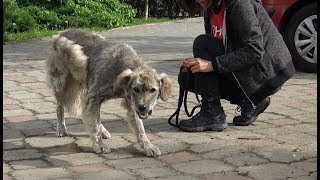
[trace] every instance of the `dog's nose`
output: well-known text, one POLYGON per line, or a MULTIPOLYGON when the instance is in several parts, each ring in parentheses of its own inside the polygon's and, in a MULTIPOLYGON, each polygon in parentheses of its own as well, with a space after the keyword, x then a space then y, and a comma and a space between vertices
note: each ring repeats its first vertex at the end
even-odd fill
POLYGON ((142 112, 146 111, 147 107, 143 105, 139 105, 138 107, 140 112, 142 112))

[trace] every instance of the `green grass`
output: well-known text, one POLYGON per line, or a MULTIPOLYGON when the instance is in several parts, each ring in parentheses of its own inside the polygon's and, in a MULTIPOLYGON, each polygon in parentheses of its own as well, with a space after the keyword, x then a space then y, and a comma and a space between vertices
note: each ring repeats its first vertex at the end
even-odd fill
MULTIPOLYGON (((37 29, 32 31, 19 33, 12 33, 6 32, 5 37, 5 42, 19 42, 29 40, 31 39, 44 37, 51 36, 55 34, 59 31, 62 31, 60 30, 53 30, 41 29, 37 29)), ((132 23, 131 23, 126 26, 131 26, 135 25, 146 24, 157 23, 170 21, 170 19, 168 18, 155 18, 149 17, 147 20, 143 18, 138 18, 134 19, 132 23)), ((85 27, 80 29, 86 29, 92 31, 99 32, 107 29, 100 27, 91 27, 89 28, 85 27)))

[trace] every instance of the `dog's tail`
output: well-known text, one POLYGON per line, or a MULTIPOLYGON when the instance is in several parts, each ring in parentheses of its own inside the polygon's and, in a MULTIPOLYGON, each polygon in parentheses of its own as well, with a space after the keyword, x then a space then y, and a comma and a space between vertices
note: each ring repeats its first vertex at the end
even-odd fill
POLYGON ((87 56, 85 56, 82 50, 82 46, 77 44, 63 36, 55 35, 52 39, 50 43, 49 50, 49 56, 47 60, 47 80, 49 87, 53 88, 57 99, 60 98, 64 106, 70 115, 75 117, 80 114, 81 110, 81 106, 80 97, 83 91, 86 80, 87 70, 86 72, 87 60, 87 56))

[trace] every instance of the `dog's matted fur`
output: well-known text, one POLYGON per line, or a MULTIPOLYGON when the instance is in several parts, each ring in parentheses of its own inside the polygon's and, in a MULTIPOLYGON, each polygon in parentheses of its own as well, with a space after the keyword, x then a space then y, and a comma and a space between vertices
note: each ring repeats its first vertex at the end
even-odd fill
POLYGON ((156 99, 160 97, 163 101, 167 101, 172 92, 172 83, 169 77, 164 73, 158 74, 156 70, 144 63, 132 47, 124 43, 110 42, 98 35, 84 30, 69 30, 53 37, 49 47, 49 56, 47 61, 48 85, 53 88, 57 103, 57 136, 67 136, 67 130, 64 118, 64 108, 73 116, 82 113, 82 121, 88 128, 94 151, 98 153, 105 153, 109 152, 109 148, 102 142, 102 138, 111 138, 110 134, 101 123, 100 118, 100 110, 101 104, 105 101, 116 98, 123 98, 122 106, 127 110, 127 120, 129 125, 135 134, 138 142, 144 151, 148 156, 157 156, 161 154, 160 150, 149 141, 146 135, 142 120, 148 117, 152 112, 153 107, 156 103, 156 99))

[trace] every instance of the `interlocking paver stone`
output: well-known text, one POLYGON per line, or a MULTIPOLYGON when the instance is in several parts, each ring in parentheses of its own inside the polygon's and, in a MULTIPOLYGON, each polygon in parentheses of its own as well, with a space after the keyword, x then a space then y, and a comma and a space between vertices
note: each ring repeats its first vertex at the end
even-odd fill
POLYGON ((138 169, 135 171, 143 177, 146 178, 161 177, 166 176, 170 176, 177 175, 177 173, 171 169, 170 169, 166 167, 156 167, 152 168, 148 168, 138 169))
POLYGON ((22 138, 24 137, 23 135, 20 131, 16 130, 7 129, 6 131, 4 128, 3 137, 4 141, 9 141, 7 140, 14 139, 22 138))
POLYGON ((95 179, 99 180, 108 179, 112 179, 119 180, 123 179, 128 180, 136 180, 137 178, 122 171, 110 169, 111 170, 109 170, 98 172, 89 173, 81 174, 78 179, 82 180, 95 179))
POLYGON ((30 130, 36 128, 34 127, 49 128, 53 126, 46 121, 36 120, 38 121, 31 121, 15 123, 8 123, 8 125, 11 129, 18 130, 30 130))
POLYGON ((241 167, 236 170, 242 171, 246 171, 248 172, 248 176, 252 177, 257 180, 266 180, 285 179, 291 177, 297 177, 305 175, 307 175, 307 172, 302 170, 296 169, 290 166, 285 164, 272 163, 268 164, 264 164, 255 166, 241 167))
POLYGON ((111 166, 121 169, 138 169, 150 167, 154 167, 161 166, 165 165, 165 163, 163 163, 155 159, 151 158, 144 157, 142 158, 132 158, 128 159, 112 160, 106 161, 105 163, 111 166))
POLYGON ((252 165, 261 164, 268 162, 268 160, 259 157, 254 154, 250 153, 240 153, 242 154, 231 155, 230 157, 224 158, 225 161, 238 167, 241 166, 248 166, 252 165))
POLYGON ((33 113, 31 111, 23 109, 18 109, 16 110, 4 110, 3 113, 3 117, 7 117, 22 116, 29 115, 33 115, 33 113))
POLYGON ((310 176, 299 176, 301 177, 289 178, 286 180, 315 180, 315 178, 310 176))
POLYGON ((235 146, 231 148, 228 148, 230 147, 224 149, 216 150, 209 152, 201 154, 202 157, 206 159, 221 159, 226 157, 230 157, 230 156, 243 153, 248 151, 248 148, 245 147, 235 146))
POLYGON ((200 160, 198 161, 194 161, 187 163, 183 163, 172 165, 172 167, 181 172, 188 174, 206 174, 210 173, 226 171, 230 171, 234 169, 232 166, 225 164, 221 161, 211 160, 200 160))
MULTIPOLYGON (((215 179, 233 180, 286 179, 317 179, 317 170, 315 165, 317 161, 317 73, 305 73, 297 71, 295 75, 285 83, 280 91, 271 97, 271 104, 264 113, 260 115, 253 125, 247 126, 234 126, 231 119, 238 114, 234 111, 238 107, 225 100, 220 101, 227 115, 228 128, 222 132, 211 132, 191 133, 183 132, 167 123, 168 118, 177 108, 179 89, 177 78, 180 67, 180 60, 185 57, 193 57, 192 48, 194 39, 200 34, 204 33, 203 18, 199 17, 162 23, 112 29, 98 33, 111 40, 127 43, 135 48, 138 54, 159 72, 166 72, 173 81, 173 97, 166 102, 159 100, 151 116, 143 122, 150 141, 160 149, 163 154, 159 157, 147 157, 139 149, 132 132, 129 128, 126 121, 126 110, 120 106, 122 99, 113 99, 103 104, 101 108, 101 121, 111 134, 112 138, 104 141, 111 149, 110 154, 95 154, 92 150, 92 144, 80 118, 72 118, 65 112, 66 123, 70 136, 57 138, 55 134, 57 120, 56 109, 56 100, 51 89, 46 84, 46 61, 50 37, 16 43, 6 43, 3 47, 3 149, 4 179, 69 179, 121 179, 180 180, 215 179)), ((188 97, 188 109, 198 104, 195 96, 191 92, 188 97)), ((180 114, 180 120, 189 119, 182 108, 180 114)))
POLYGON ((14 149, 23 148, 25 146, 22 140, 15 140, 17 141, 3 142, 3 150, 7 150, 14 149))
POLYGON ((101 163, 105 161, 105 159, 100 157, 96 154, 92 153, 77 153, 73 154, 63 155, 51 156, 46 159, 54 165, 59 167, 68 166, 75 166, 80 165, 97 163, 101 163))
POLYGON ((245 176, 238 175, 236 172, 225 172, 221 173, 217 173, 205 175, 204 178, 207 180, 252 180, 252 178, 245 176))
POLYGON ((25 139, 26 143, 27 143, 33 147, 38 148, 44 148, 58 146, 66 145, 72 143, 74 140, 74 138, 70 137, 56 137, 55 134, 52 133, 52 134, 44 136, 34 137, 29 137, 25 139))
POLYGON ((180 142, 169 139, 168 139, 160 138, 162 139, 157 139, 153 141, 152 140, 153 145, 157 146, 160 150, 163 155, 166 154, 172 153, 180 151, 185 150, 187 146, 186 145, 185 143, 180 142))
POLYGON ((200 153, 215 150, 226 148, 226 147, 231 148, 235 145, 233 140, 227 140, 229 141, 217 139, 211 139, 213 140, 209 142, 211 143, 208 143, 192 145, 190 148, 191 151, 200 153))
POLYGON ((99 163, 97 164, 89 164, 74 166, 69 167, 68 169, 69 169, 77 173, 78 174, 82 174, 92 172, 98 172, 107 170, 111 170, 112 169, 105 164, 99 163))
POLYGON ((309 150, 304 150, 298 149, 293 146, 283 145, 278 145, 276 146, 268 147, 258 148, 253 151, 254 152, 261 156, 275 162, 280 162, 287 163, 302 160, 306 158, 315 157, 316 157, 316 154, 312 153, 314 152, 309 150))
POLYGON ((35 179, 39 180, 48 179, 57 179, 69 177, 72 177, 72 174, 60 167, 55 167, 57 168, 41 168, 33 169, 17 170, 12 173, 13 177, 14 177, 17 179, 33 180, 35 179))
POLYGON ((7 173, 11 171, 11 169, 9 165, 4 163, 3 164, 3 173, 7 173))
POLYGON ((185 162, 196 160, 200 160, 201 158, 198 156, 194 154, 187 152, 178 152, 178 153, 166 155, 160 156, 159 159, 169 164, 175 164, 185 162))
POLYGON ((13 150, 3 151, 3 160, 6 161, 20 160, 31 159, 40 158, 42 155, 38 150, 34 149, 20 149, 18 150, 13 150))
POLYGON ((292 166, 296 168, 302 169, 306 171, 310 171, 312 172, 317 171, 317 162, 310 162, 306 161, 304 162, 295 162, 290 164, 290 166, 292 166))
POLYGON ((23 160, 21 161, 11 161, 10 163, 13 168, 13 169, 20 170, 24 169, 28 169, 43 168, 48 167, 48 164, 45 162, 41 160, 23 160))
POLYGON ((150 180, 202 180, 204 179, 200 176, 192 175, 194 176, 190 175, 179 175, 177 176, 172 176, 164 177, 150 178, 150 180))

